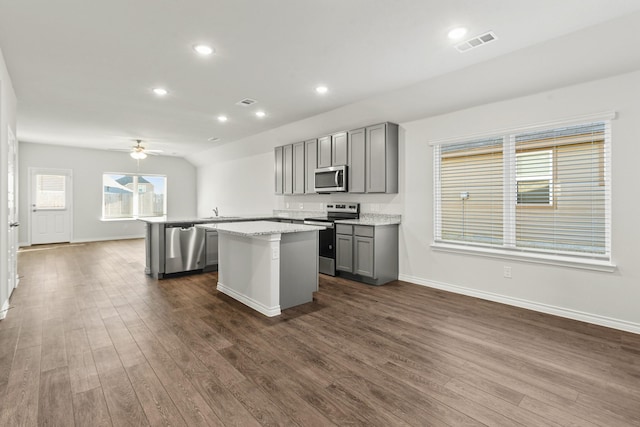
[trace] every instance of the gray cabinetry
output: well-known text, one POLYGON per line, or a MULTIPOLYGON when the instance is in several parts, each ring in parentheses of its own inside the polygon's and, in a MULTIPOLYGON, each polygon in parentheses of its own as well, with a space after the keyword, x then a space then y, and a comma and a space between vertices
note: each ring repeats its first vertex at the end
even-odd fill
POLYGON ((283 147, 283 194, 293 194, 293 145, 287 145, 283 147))
POLYGON ((365 193, 365 128, 348 131, 349 162, 348 165, 348 191, 354 193, 365 193))
POLYGON ((366 127, 365 142, 365 159, 366 193, 398 193, 398 125, 390 123, 384 123, 377 125, 366 127))
POLYGON ((348 164, 348 147, 347 132, 342 132, 331 135, 331 141, 332 157, 331 166, 346 165, 348 164))
POLYGON ((315 169, 318 167, 317 162, 317 145, 318 147, 317 139, 312 139, 304 142, 305 176, 304 193, 308 194, 311 193, 315 193, 315 169))
POLYGON ((305 142, 300 142, 292 145, 292 176, 293 180, 292 189, 293 194, 305 194, 305 142))
POLYGON ((283 147, 277 147, 274 149, 275 159, 275 194, 283 194, 283 147))
POLYGON ((340 132, 335 134, 318 138, 318 168, 342 165, 346 165, 348 162, 348 147, 347 132, 340 132))
POLYGON ((398 225, 378 226, 354 226, 342 224, 336 224, 336 270, 340 272, 341 276, 375 285, 379 285, 398 279, 398 225))
POLYGON ((336 270, 351 272, 353 271, 353 238, 351 234, 336 234, 336 270))
POLYGON ((275 148, 275 194, 306 194, 315 193, 315 169, 320 168, 347 165, 348 193, 398 193, 398 125, 390 123, 379 124, 325 136, 275 148))
POLYGON ((326 136, 318 138, 318 153, 317 160, 318 168, 326 167, 330 167, 332 165, 331 140, 331 136, 326 136))

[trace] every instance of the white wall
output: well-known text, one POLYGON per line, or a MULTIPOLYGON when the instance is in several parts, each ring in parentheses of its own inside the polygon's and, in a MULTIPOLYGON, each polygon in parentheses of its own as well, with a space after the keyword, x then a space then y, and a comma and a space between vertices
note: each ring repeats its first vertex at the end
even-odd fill
POLYGON ((402 279, 601 324, 640 332, 640 262, 638 246, 640 239, 640 194, 638 190, 637 164, 640 157, 640 71, 617 76, 480 106, 400 124, 400 192, 396 195, 337 195, 277 196, 273 194, 273 147, 334 131, 373 123, 381 118, 367 109, 348 105, 349 114, 344 114, 344 109, 308 119, 240 141, 224 145, 199 156, 198 179, 198 213, 204 215, 217 204, 225 214, 268 211, 275 208, 285 208, 322 209, 325 202, 339 200, 360 201, 364 212, 402 213, 400 248, 400 271, 402 279), (428 141, 562 119, 610 110, 618 111, 619 118, 613 122, 612 167, 612 223, 613 259, 619 268, 613 274, 522 262, 504 261, 470 255, 458 255, 433 251, 430 246, 433 239, 433 157, 428 141), (512 279, 503 278, 504 265, 512 266, 512 279))
POLYGON ((638 190, 637 164, 640 157, 640 71, 628 74, 456 112, 402 124, 405 131, 405 202, 400 253, 400 268, 403 278, 410 281, 441 287, 567 316, 640 332, 640 249, 640 194, 638 190), (433 251, 429 246, 433 239, 432 149, 426 144, 430 140, 467 135, 579 116, 604 111, 617 111, 619 116, 612 124, 612 257, 618 268, 615 273, 604 273, 560 267, 453 254, 433 251), (503 266, 512 266, 512 279, 503 278, 503 266))
POLYGON ((51 145, 19 142, 20 189, 20 221, 24 226, 20 228, 20 243, 24 244, 29 242, 29 190, 28 185, 29 168, 35 167, 65 169, 71 169, 73 174, 73 219, 72 240, 77 242, 139 237, 144 237, 144 226, 142 222, 133 220, 119 221, 101 221, 102 209, 102 176, 104 172, 163 174, 167 176, 167 214, 172 217, 194 217, 196 213, 196 168, 185 159, 165 156, 150 156, 138 163, 125 152, 118 152, 51 145))
MULTIPOLYGON (((0 172, 0 209, 0 254, 4 254, 0 258, 0 310, 5 307, 9 297, 9 292, 7 288, 8 267, 6 254, 8 253, 8 238, 7 240, 8 226, 7 207, 8 203, 7 194, 8 181, 7 183, 8 128, 11 128, 15 136, 16 132, 16 97, 8 71, 1 50, 0 51, 0 172)), ((0 312, 0 319, 5 313, 0 312)))

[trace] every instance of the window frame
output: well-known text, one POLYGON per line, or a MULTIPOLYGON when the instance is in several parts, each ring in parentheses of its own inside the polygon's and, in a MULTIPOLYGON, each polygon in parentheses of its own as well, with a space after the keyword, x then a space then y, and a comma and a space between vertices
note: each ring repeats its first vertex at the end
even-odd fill
POLYGON ((103 172, 102 177, 102 192, 101 215, 101 221, 128 221, 142 219, 147 219, 162 218, 167 216, 168 186, 168 176, 163 174, 141 173, 117 172, 103 172), (105 216, 105 203, 104 180, 104 176, 112 176, 114 175, 128 176, 133 178, 136 183, 140 177, 156 177, 164 179, 164 185, 163 212, 161 215, 149 216, 139 216, 139 198, 141 194, 147 194, 146 190, 140 193, 140 189, 138 186, 138 191, 132 191, 132 216, 114 217, 105 216))
MULTIPOLYGON (((617 117, 614 111, 569 119, 484 133, 458 138, 449 138, 428 142, 433 148, 434 179, 433 184, 434 234, 431 246, 434 250, 455 253, 473 254, 492 258, 507 259, 609 272, 615 271, 616 267, 612 260, 611 239, 611 131, 611 121, 617 117), (604 122, 603 158, 601 163, 602 177, 601 184, 605 185, 604 218, 605 245, 604 254, 593 253, 565 252, 558 250, 543 250, 516 246, 516 209, 526 209, 530 207, 553 208, 556 197, 551 205, 537 204, 517 204, 516 159, 516 135, 531 132, 556 129, 573 126, 584 125, 597 122, 604 122), (441 183, 440 179, 441 173, 442 145, 457 144, 493 137, 503 137, 504 151, 512 154, 505 155, 503 177, 505 183, 503 203, 504 238, 502 246, 493 246, 460 241, 442 240, 442 216, 440 211, 442 203, 441 183)), ((553 146, 542 150, 552 150, 552 170, 551 181, 555 183, 557 169, 556 164, 557 154, 553 146)))

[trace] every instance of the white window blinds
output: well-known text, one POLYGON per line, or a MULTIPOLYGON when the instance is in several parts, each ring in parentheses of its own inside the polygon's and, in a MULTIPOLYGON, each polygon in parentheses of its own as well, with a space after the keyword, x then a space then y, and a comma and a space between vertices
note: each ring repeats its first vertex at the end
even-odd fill
POLYGON ((547 253, 609 260, 610 254, 610 125, 608 121, 601 121, 530 132, 512 132, 494 137, 458 143, 434 145, 435 195, 435 241, 468 246, 485 246, 513 251, 547 253))

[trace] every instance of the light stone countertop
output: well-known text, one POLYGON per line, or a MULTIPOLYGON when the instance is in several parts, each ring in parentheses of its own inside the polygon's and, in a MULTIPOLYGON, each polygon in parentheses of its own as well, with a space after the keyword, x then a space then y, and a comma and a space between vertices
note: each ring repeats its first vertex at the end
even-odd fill
POLYGON ((371 226, 375 226, 396 225, 401 223, 401 215, 379 214, 365 213, 361 213, 359 219, 353 219, 339 220, 335 221, 336 224, 357 225, 371 226))
POLYGON ((263 214, 261 215, 248 215, 226 216, 199 218, 189 217, 163 217, 141 218, 137 219, 140 221, 152 224, 173 224, 190 223, 195 224, 220 223, 236 221, 265 220, 277 218, 277 216, 273 214, 263 214))
POLYGON ((298 224, 284 223, 268 221, 252 221, 248 222, 236 222, 198 225, 198 227, 207 230, 216 230, 220 232, 243 236, 252 236, 289 233, 315 231, 323 230, 326 227, 298 224))

